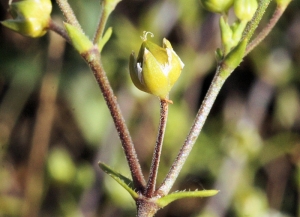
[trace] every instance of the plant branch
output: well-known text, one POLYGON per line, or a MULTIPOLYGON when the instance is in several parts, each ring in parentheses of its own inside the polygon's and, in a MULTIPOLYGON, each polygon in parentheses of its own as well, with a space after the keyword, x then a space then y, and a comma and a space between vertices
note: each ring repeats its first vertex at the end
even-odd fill
POLYGON ((92 55, 92 51, 88 53, 82 54, 82 56, 86 61, 90 67, 98 83, 104 98, 106 102, 114 122, 117 131, 128 162, 132 177, 135 188, 139 191, 143 191, 146 183, 143 176, 140 164, 139 164, 136 152, 128 129, 126 125, 119 106, 116 99, 105 72, 99 60, 99 53, 98 49, 96 49, 92 55), (96 55, 98 58, 95 58, 96 55))
POLYGON ((221 67, 219 66, 208 91, 196 116, 195 120, 185 141, 169 171, 166 177, 161 185, 155 193, 155 195, 164 195, 168 194, 180 172, 194 144, 200 133, 210 111, 220 90, 224 83, 227 77, 221 76, 221 67))
POLYGON ((76 27, 82 31, 83 33, 83 31, 73 11, 67 0, 56 0, 56 1, 64 16, 67 22, 68 23, 76 27))
POLYGON ((247 25, 243 33, 243 36, 241 40, 244 40, 245 38, 249 38, 247 39, 250 40, 253 34, 260 22, 268 6, 271 1, 272 0, 260 0, 259 3, 258 7, 252 19, 247 25))
POLYGON ((147 197, 152 197, 155 190, 156 183, 158 170, 160 159, 165 131, 167 122, 168 110, 168 101, 163 99, 161 99, 160 104, 160 120, 156 144, 153 155, 150 171, 150 175, 148 180, 146 189, 144 195, 147 197))
POLYGON ((65 29, 56 24, 52 19, 51 21, 50 19, 48 28, 53 31, 55 32, 62 37, 69 43, 71 43, 70 39, 65 29))
POLYGON ((288 5, 283 5, 285 6, 277 6, 276 10, 275 10, 271 19, 266 27, 248 44, 245 54, 245 56, 255 48, 261 41, 265 39, 265 38, 271 31, 278 21, 280 17, 281 17, 285 10, 287 6, 288 5))
POLYGON ((106 23, 109 16, 110 15, 106 12, 108 12, 105 6, 106 2, 104 1, 102 1, 102 10, 98 25, 93 41, 93 44, 97 44, 101 38, 103 34, 105 26, 106 23))

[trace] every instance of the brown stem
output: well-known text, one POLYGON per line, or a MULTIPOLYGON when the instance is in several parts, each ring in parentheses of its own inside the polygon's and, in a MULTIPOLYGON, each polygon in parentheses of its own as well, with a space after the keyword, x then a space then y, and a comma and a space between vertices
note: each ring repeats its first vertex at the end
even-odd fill
POLYGON ((281 17, 287 6, 287 5, 285 6, 278 6, 274 12, 272 17, 268 24, 248 45, 244 56, 245 56, 255 48, 261 41, 265 39, 265 38, 271 31, 278 21, 280 17, 281 17))
POLYGON ((159 209, 160 209, 155 202, 155 200, 143 197, 142 195, 136 202, 137 210, 137 217, 153 217, 159 209))
POLYGON ((166 177, 161 185, 155 193, 155 195, 164 195, 168 194, 180 172, 194 144, 200 133, 210 111, 220 90, 226 80, 227 79, 220 75, 220 67, 218 67, 216 74, 205 97, 199 110, 197 114, 193 125, 184 143, 170 169, 166 177))
POLYGON ((156 144, 153 155, 150 171, 150 175, 148 180, 146 189, 144 195, 147 197, 152 197, 155 190, 156 183, 158 170, 160 159, 162 148, 163 140, 165 132, 167 120, 168 112, 168 100, 161 99, 160 104, 160 120, 156 144))
POLYGON ((56 1, 64 16, 67 22, 68 23, 76 27, 82 31, 83 31, 73 11, 67 0, 56 0, 56 1))
POLYGON ((98 58, 94 56, 99 56, 98 49, 95 49, 95 54, 87 53, 81 55, 86 61, 89 65, 97 81, 110 112, 114 122, 117 131, 119 135, 124 152, 128 162, 132 177, 135 188, 139 191, 143 191, 146 183, 143 176, 142 172, 132 140, 124 119, 121 113, 121 111, 115 96, 108 80, 105 72, 98 58))
POLYGON ((62 37, 69 43, 70 43, 70 39, 65 29, 56 24, 52 19, 51 21, 50 19, 48 28, 53 31, 55 32, 62 37))

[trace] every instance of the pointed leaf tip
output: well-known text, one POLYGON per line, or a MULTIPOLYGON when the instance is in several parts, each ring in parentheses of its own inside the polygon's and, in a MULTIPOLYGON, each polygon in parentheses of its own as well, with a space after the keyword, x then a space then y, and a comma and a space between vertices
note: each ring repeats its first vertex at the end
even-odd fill
POLYGON ((134 198, 132 199, 137 199, 138 197, 138 195, 136 191, 135 193, 133 182, 129 179, 121 174, 115 171, 111 168, 105 164, 101 162, 98 163, 98 164, 101 169, 110 176, 121 185, 124 189, 128 191, 128 193, 134 198))
POLYGON ((164 207, 170 203, 176 200, 181 199, 195 197, 208 197, 216 195, 219 191, 220 190, 202 190, 200 191, 185 191, 175 192, 160 198, 157 201, 157 205, 161 207, 162 208, 164 207))

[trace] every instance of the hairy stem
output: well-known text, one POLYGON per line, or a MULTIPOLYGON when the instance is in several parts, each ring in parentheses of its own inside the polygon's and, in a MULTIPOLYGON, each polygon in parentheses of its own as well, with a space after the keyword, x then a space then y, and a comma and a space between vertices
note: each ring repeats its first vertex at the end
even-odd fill
POLYGON ((260 22, 262 18, 262 17, 266 10, 268 6, 271 1, 272 0, 260 0, 259 3, 258 7, 252 19, 247 25, 244 32, 243 31, 243 36, 241 40, 244 40, 245 38, 249 38, 247 39, 250 40, 253 34, 260 22))
POLYGON ((50 20, 48 28, 53 31, 55 32, 62 37, 69 43, 70 43, 70 39, 65 29, 59 26, 52 20, 50 20))
POLYGON ((97 44, 101 38, 103 34, 105 26, 106 23, 109 16, 109 14, 105 6, 105 1, 102 1, 102 10, 100 18, 98 25, 93 41, 94 44, 97 44))
POLYGON ((132 140, 128 129, 126 125, 119 106, 116 99, 105 72, 98 58, 94 58, 93 55, 99 56, 97 48, 95 50, 95 54, 87 53, 81 55, 86 61, 89 65, 98 83, 104 98, 106 102, 114 122, 117 131, 119 135, 120 140, 128 162, 132 177, 135 188, 139 191, 143 191, 146 183, 143 176, 142 172, 132 140))
POLYGON ((64 16, 67 22, 68 23, 76 27, 82 31, 83 31, 73 11, 67 0, 56 0, 56 1, 64 16))
POLYGON ((220 76, 221 71, 221 67, 218 67, 215 75, 208 91, 196 116, 195 120, 185 141, 169 171, 166 177, 161 185, 155 193, 155 195, 164 195, 168 194, 180 172, 194 144, 200 133, 210 111, 220 90, 224 83, 227 77, 220 76))
POLYGON ((163 140, 165 132, 167 122, 168 110, 168 101, 163 99, 160 102, 160 120, 156 145, 154 151, 150 170, 150 174, 144 196, 148 197, 152 197, 155 190, 156 183, 157 177, 162 148, 163 140))
POLYGON ((278 21, 280 17, 281 17, 287 6, 287 5, 283 6, 278 6, 274 12, 274 13, 271 19, 266 27, 248 44, 245 54, 245 56, 255 48, 261 41, 265 39, 265 38, 271 31, 278 21))

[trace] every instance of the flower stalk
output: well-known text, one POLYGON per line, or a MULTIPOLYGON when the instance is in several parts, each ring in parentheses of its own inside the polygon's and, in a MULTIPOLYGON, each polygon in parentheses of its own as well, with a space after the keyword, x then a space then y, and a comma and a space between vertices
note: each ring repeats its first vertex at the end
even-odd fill
POLYGON ((151 165, 149 178, 147 184, 144 195, 147 197, 152 197, 155 190, 157 176, 162 148, 165 131, 167 122, 168 111, 168 107, 169 101, 167 100, 162 99, 161 101, 160 99, 160 121, 159 126, 157 139, 154 151, 151 165))

